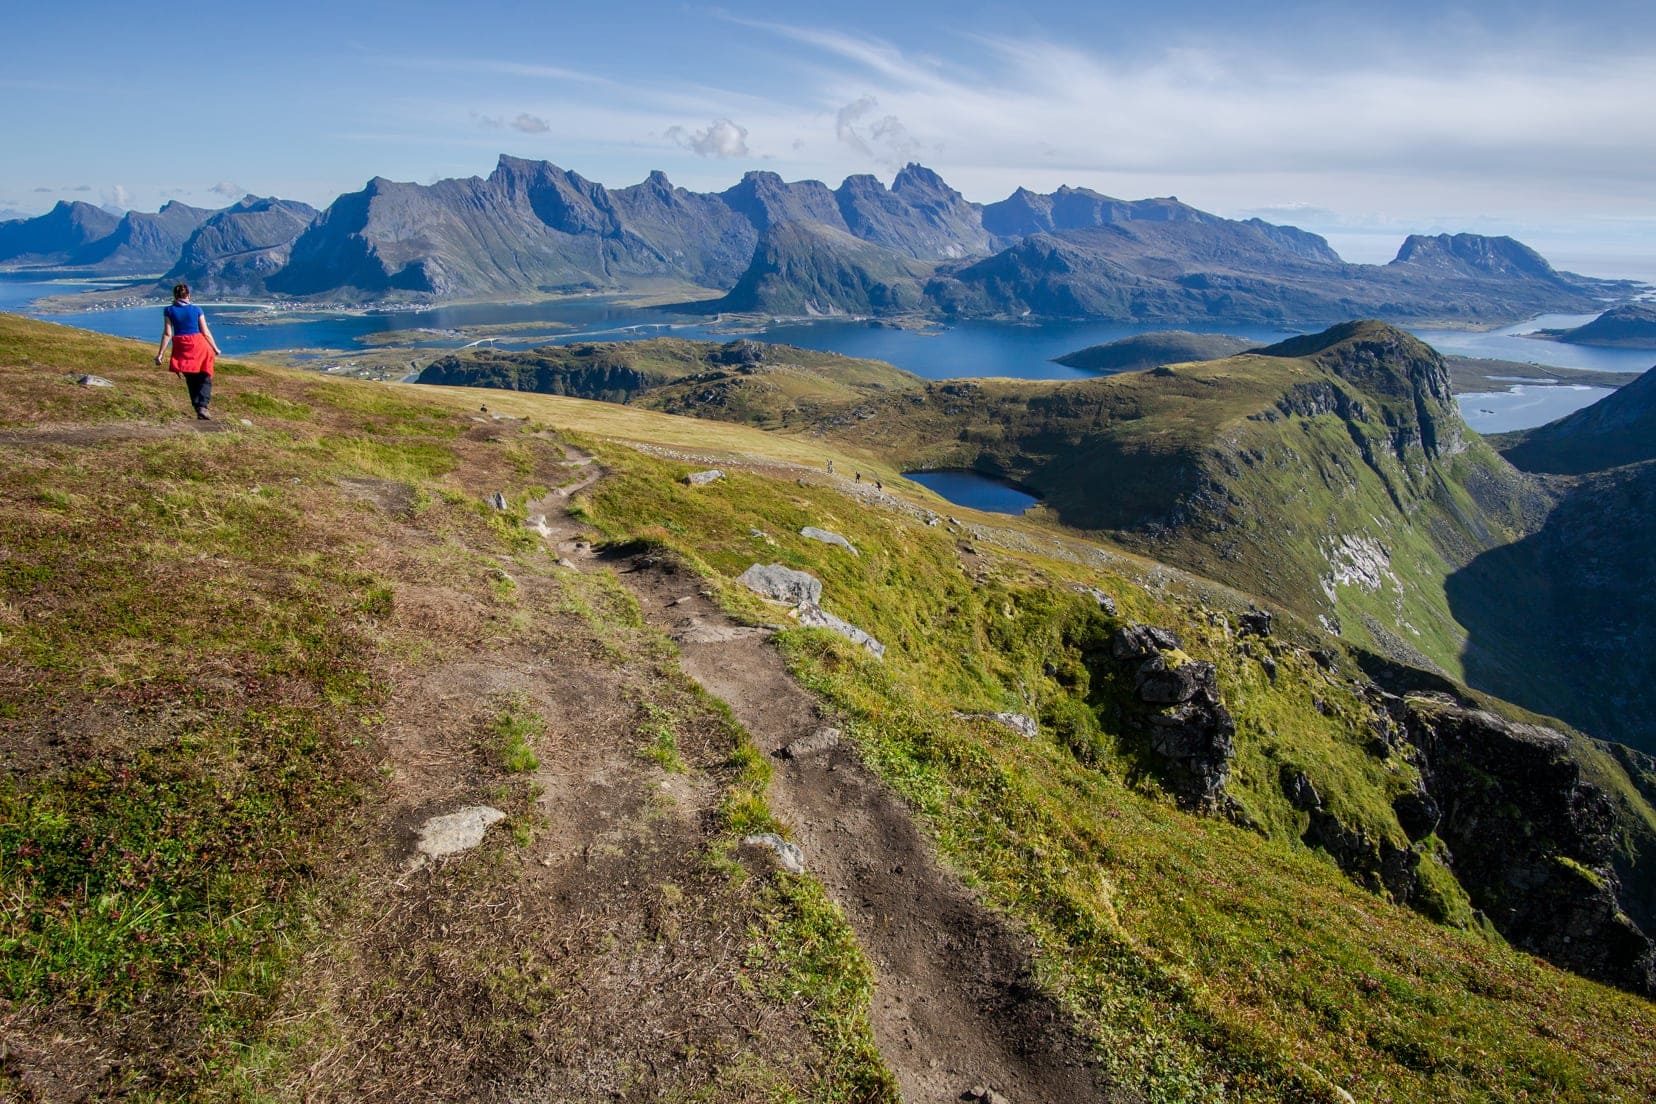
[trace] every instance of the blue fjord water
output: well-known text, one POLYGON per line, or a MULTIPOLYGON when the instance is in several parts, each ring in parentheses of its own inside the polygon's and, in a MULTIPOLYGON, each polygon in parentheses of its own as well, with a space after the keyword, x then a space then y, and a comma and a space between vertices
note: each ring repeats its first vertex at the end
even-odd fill
MULTIPOLYGON (((704 316, 678 314, 657 308, 633 308, 603 296, 521 304, 466 304, 418 310, 339 312, 276 311, 248 304, 206 302, 216 335, 229 355, 298 350, 337 351, 336 360, 373 345, 374 334, 416 330, 443 331, 472 326, 543 322, 562 328, 552 334, 502 338, 493 344, 506 348, 600 340, 628 340, 667 335, 727 341, 704 316)), ((945 327, 913 329, 849 320, 772 323, 753 335, 761 339, 886 361, 928 379, 993 376, 1032 379, 1082 379, 1090 373, 1056 364, 1052 357, 1166 326, 1101 322, 967 322, 945 327)), ((1548 315, 1494 331, 1416 330, 1417 335, 1445 353, 1530 362, 1557 367, 1630 372, 1649 369, 1656 357, 1651 351, 1582 347, 1521 336, 1541 328, 1565 328, 1587 322, 1592 316, 1548 315)), ((1476 431, 1491 433, 1542 424, 1590 404, 1609 392, 1600 388, 1523 384, 1506 391, 1461 396, 1462 414, 1476 431)), ((146 307, 40 316, 46 319, 109 334, 153 342, 160 333, 159 309, 146 307)), ((42 282, 38 277, 0 274, 0 310, 25 310, 37 298, 101 286, 90 282, 42 282)), ((437 331, 408 347, 416 362, 469 343, 471 339, 437 331)), ((1300 332, 1256 326, 1201 326, 1267 344, 1300 332)))

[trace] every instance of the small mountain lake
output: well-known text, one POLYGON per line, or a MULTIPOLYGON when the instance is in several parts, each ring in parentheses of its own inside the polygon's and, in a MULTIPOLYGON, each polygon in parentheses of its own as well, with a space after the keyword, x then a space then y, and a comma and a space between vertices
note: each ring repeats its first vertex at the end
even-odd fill
POLYGON ((903 473, 906 478, 929 489, 952 503, 980 511, 1014 515, 1019 515, 1039 502, 1038 498, 1001 481, 968 470, 945 470, 903 473))

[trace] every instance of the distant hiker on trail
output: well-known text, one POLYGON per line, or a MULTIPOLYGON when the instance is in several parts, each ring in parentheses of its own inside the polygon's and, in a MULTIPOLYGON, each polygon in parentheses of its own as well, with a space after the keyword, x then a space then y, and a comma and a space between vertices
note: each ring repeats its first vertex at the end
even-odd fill
POLYGON ((156 365, 162 364, 164 352, 171 341, 170 371, 179 374, 186 382, 192 404, 199 420, 210 420, 209 407, 215 358, 221 351, 212 335, 202 309, 190 303, 190 287, 181 282, 173 287, 173 304, 164 309, 164 326, 155 360, 156 365))

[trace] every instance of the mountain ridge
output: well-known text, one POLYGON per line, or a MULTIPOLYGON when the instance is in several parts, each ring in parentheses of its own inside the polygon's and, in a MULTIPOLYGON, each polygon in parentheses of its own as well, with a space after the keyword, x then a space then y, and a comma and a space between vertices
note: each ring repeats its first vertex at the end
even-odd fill
MULTIPOLYGON (((1420 321, 1507 321, 1549 310, 1586 310, 1635 286, 1561 273, 1521 242, 1468 234, 1410 237, 1389 265, 1348 265, 1317 234, 1252 218, 1237 222, 1167 198, 1123 200, 1068 185, 1044 195, 1021 188, 994 204, 969 202, 932 170, 912 163, 897 171, 889 187, 869 174, 848 176, 838 188, 755 169, 721 192, 698 193, 677 187, 659 170, 637 184, 612 189, 553 164, 502 155, 490 175, 417 184, 375 177, 360 190, 340 196, 296 234, 263 242, 264 257, 246 269, 193 265, 205 291, 291 297, 320 304, 361 304, 667 288, 726 293, 713 309, 756 314, 915 314, 944 319, 1018 317, 1323 325, 1361 315, 1420 321), (755 267, 816 273, 808 289, 753 271, 755 267), (786 233, 783 226, 823 227, 816 233, 786 233)), ((106 215, 77 214, 88 227, 75 232, 62 211, 6 226, 0 234, 0 264, 60 261, 114 230, 106 215)))

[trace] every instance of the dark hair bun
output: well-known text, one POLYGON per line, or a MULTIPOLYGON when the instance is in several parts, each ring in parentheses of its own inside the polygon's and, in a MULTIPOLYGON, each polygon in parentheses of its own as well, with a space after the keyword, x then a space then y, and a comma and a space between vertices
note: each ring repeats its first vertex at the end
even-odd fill
POLYGON ((185 283, 177 283, 172 290, 174 300, 182 300, 188 298, 190 294, 190 287, 185 283))

